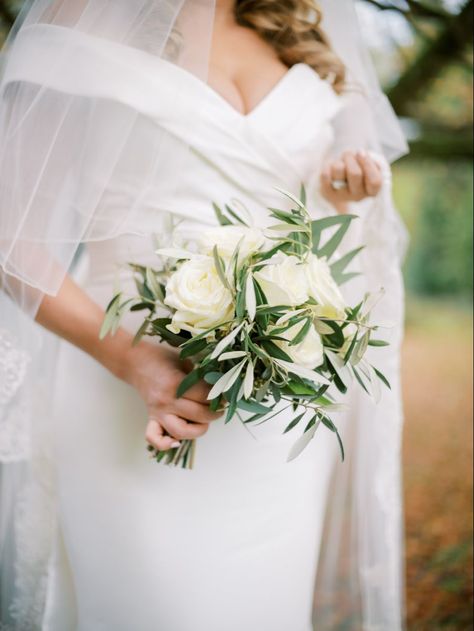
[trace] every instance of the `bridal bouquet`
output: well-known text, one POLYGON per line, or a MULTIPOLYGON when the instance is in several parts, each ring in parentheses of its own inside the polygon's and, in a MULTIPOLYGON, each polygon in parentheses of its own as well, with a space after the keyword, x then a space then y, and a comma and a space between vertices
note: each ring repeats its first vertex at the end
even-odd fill
MULTIPOLYGON (((312 221, 306 207, 303 189, 300 199, 281 190, 292 202, 292 211, 269 209, 271 217, 278 223, 265 230, 249 226, 233 207, 214 207, 220 226, 205 230, 195 243, 156 251, 163 262, 159 270, 132 264, 138 295, 129 298, 117 292, 107 309, 101 335, 115 332, 125 312, 143 310, 147 314, 136 335, 136 342, 144 336, 155 336, 180 350, 180 358, 192 358, 194 367, 181 384, 177 393, 178 398, 202 378, 212 387, 208 397, 212 410, 224 409, 226 423, 236 417, 246 424, 269 421, 287 406, 295 414, 284 432, 305 428, 289 454, 289 460, 296 458, 310 442, 321 423, 336 435, 344 460, 344 449, 340 435, 330 415, 341 408, 334 399, 334 392, 345 393, 352 378, 368 393, 376 396, 380 381, 389 387, 387 379, 365 359, 368 346, 385 346, 387 342, 372 338, 378 327, 369 322, 374 297, 368 295, 356 306, 347 306, 338 287, 356 275, 345 270, 362 248, 357 249, 334 261, 336 253, 355 215, 339 215, 312 221)), ((192 468, 196 441, 182 441, 180 448, 160 453, 149 447, 158 462, 192 468)))

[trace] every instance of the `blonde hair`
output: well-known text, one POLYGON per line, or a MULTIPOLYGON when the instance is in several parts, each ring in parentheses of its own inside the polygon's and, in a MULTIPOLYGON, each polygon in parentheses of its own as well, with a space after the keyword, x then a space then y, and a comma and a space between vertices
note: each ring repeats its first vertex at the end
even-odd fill
POLYGON ((235 0, 235 17, 239 24, 254 30, 275 49, 281 61, 290 67, 298 63, 305 63, 312 67, 322 78, 330 81, 336 92, 341 93, 345 85, 346 70, 344 64, 334 52, 326 35, 320 26, 322 19, 322 13, 314 0, 235 0))

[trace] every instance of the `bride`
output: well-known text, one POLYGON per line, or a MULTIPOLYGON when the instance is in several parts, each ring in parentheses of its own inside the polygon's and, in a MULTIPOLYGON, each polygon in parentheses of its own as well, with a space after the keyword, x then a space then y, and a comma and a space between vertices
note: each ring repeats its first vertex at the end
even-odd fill
POLYGON ((403 306, 400 265, 405 235, 391 202, 389 161, 403 154, 406 146, 393 114, 380 91, 363 46, 352 2, 225 0, 148 1, 36 0, 21 16, 5 48, 1 80, 0 129, 0 305, 0 442, 2 509, 0 544, 2 621, 6 628, 24 631, 328 631, 335 629, 398 631, 403 628, 401 521, 399 466, 401 414, 398 368, 403 306), (138 320, 132 314, 116 334, 99 343, 99 329, 115 282, 130 286, 129 261, 154 264, 155 242, 168 240, 171 225, 192 238, 214 221, 211 203, 237 199, 250 210, 254 224, 265 223, 266 207, 282 204, 277 186, 296 192, 305 183, 312 215, 353 212, 360 216, 344 246, 365 243, 358 270, 363 273, 344 289, 350 302, 384 286, 385 295, 376 308, 375 320, 390 321, 390 347, 377 353, 377 363, 393 384, 377 404, 355 387, 338 421, 349 455, 342 465, 331 434, 322 430, 296 462, 285 462, 294 435, 281 435, 289 419, 284 412, 273 422, 248 431, 237 419, 225 426, 207 405, 208 386, 200 382, 180 400, 174 394, 187 369, 170 348, 147 341, 131 346, 138 320), (187 438, 198 438, 198 458, 193 472, 159 466, 147 457, 146 443, 165 451, 187 438))

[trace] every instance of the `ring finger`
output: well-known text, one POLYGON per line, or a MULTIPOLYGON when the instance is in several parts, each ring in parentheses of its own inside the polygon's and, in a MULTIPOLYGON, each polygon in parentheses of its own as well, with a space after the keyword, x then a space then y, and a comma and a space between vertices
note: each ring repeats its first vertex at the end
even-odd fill
POLYGON ((332 164, 331 169, 331 178, 332 182, 342 182, 346 181, 347 176, 346 167, 345 163, 341 160, 337 160, 332 164))
POLYGON ((344 155, 344 160, 346 168, 348 185, 349 190, 352 196, 356 198, 363 197, 364 195, 364 181, 363 172, 358 162, 352 153, 349 152, 344 155))

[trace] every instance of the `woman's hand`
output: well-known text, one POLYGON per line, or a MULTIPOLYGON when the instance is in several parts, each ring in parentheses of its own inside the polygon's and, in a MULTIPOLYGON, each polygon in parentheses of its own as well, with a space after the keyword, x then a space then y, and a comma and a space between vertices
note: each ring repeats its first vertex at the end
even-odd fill
POLYGON ((332 204, 340 212, 346 212, 347 203, 360 201, 368 197, 374 197, 380 192, 382 185, 382 173, 379 165, 366 151, 353 152, 347 151, 339 159, 326 163, 321 175, 321 191, 326 200, 332 204))
POLYGON ((124 373, 125 380, 139 392, 148 407, 148 423, 145 436, 148 443, 160 451, 165 451, 178 446, 181 440, 198 438, 208 431, 209 423, 222 417, 222 413, 214 413, 210 411, 207 397, 211 388, 203 381, 188 390, 183 398, 176 398, 177 388, 192 367, 190 362, 181 362, 176 351, 165 346, 158 346, 143 342, 131 349, 126 360, 127 367, 124 373))
POLYGON ((177 388, 192 366, 180 361, 177 351, 163 345, 157 346, 144 341, 136 346, 132 346, 133 335, 120 328, 114 336, 110 335, 99 341, 100 332, 105 313, 68 275, 56 296, 45 295, 35 320, 40 324, 87 353, 118 378, 132 385, 139 393, 148 407, 149 421, 146 432, 147 441, 158 450, 168 450, 179 440, 196 438, 207 432, 210 422, 223 416, 210 411, 207 399, 210 387, 202 381, 187 392, 183 398, 176 399, 177 388))

